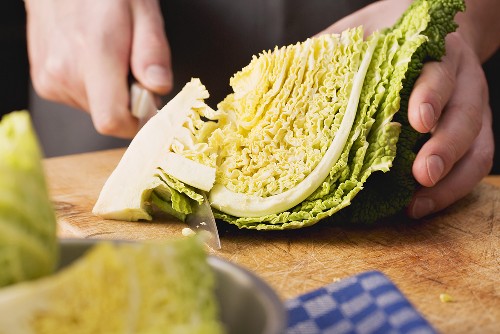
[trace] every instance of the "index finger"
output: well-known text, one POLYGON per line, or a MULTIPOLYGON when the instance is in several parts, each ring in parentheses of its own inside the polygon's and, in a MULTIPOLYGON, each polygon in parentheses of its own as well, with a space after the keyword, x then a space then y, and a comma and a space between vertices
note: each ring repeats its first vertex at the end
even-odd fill
MULTIPOLYGON (((127 79, 129 67, 131 37, 126 21, 114 22, 117 26, 106 30, 106 24, 100 25, 100 29, 93 32, 93 39, 86 54, 85 73, 83 73, 87 98, 92 120, 97 131, 101 134, 124 138, 130 138, 134 136, 138 128, 137 119, 131 115, 129 108, 129 91, 127 79), (116 34, 117 30, 121 33, 116 34)), ((127 16, 123 15, 122 20, 127 20, 127 16)))
POLYGON ((481 114, 483 107, 487 102, 484 95, 486 88, 485 78, 477 59, 475 61, 471 49, 461 48, 456 77, 456 83, 450 97, 446 102, 445 110, 437 125, 433 130, 432 137, 423 146, 418 153, 413 166, 413 173, 416 179, 424 186, 433 186, 447 174, 469 149, 478 135, 482 125, 482 119, 481 114))
POLYGON ((130 138, 134 136, 138 129, 137 119, 133 117, 129 109, 129 96, 127 80, 127 71, 114 67, 116 63, 108 59, 101 59, 95 61, 86 77, 85 83, 89 108, 94 126, 99 133, 105 135, 109 135, 124 138, 130 138), (106 70, 113 74, 108 76, 106 70))
POLYGON ((442 112, 446 104, 452 95, 456 85, 456 76, 458 69, 460 58, 460 49, 452 34, 446 39, 447 53, 440 61, 436 61, 425 64, 410 96, 409 105, 408 116, 410 123, 414 129, 422 133, 427 133, 434 127, 442 112))

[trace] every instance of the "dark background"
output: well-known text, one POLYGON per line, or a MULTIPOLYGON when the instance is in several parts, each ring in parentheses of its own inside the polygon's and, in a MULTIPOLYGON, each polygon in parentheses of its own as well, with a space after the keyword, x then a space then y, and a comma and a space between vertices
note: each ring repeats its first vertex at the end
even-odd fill
POLYGON ((29 66, 27 56, 25 34, 25 17, 24 2, 20 0, 2 0, 0 3, 0 116, 12 110, 25 109, 28 107, 29 86, 29 66))

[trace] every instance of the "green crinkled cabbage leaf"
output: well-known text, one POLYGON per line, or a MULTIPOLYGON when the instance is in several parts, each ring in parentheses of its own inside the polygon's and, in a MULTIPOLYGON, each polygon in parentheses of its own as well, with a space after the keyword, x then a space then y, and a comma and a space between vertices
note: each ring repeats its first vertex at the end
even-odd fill
POLYGON ((194 201, 199 204, 203 203, 203 195, 199 194, 194 188, 185 184, 165 173, 159 168, 156 176, 161 183, 155 187, 151 193, 149 201, 154 204, 156 208, 183 221, 185 220, 186 215, 192 213, 193 209, 192 205, 194 201))
POLYGON ((49 274, 54 270, 58 257, 58 248, 56 234, 56 218, 48 194, 41 161, 41 152, 31 122, 28 112, 24 111, 10 113, 3 117, 0 123, 0 266, 0 287, 14 283, 39 277, 49 274))
POLYGON ((402 129, 397 146, 398 152, 393 163, 393 168, 387 173, 377 173, 368 180, 363 191, 357 197, 352 206, 340 213, 336 220, 346 220, 358 222, 369 222, 396 214, 406 207, 418 185, 412 174, 412 164, 419 149, 428 137, 419 133, 412 128, 408 120, 408 103, 411 92, 425 62, 431 60, 440 60, 445 53, 445 39, 446 35, 456 30, 457 25, 454 19, 457 12, 465 10, 464 0, 419 0, 413 2, 408 9, 393 27, 386 32, 390 33, 399 30, 405 30, 409 17, 414 16, 416 11, 423 7, 424 2, 428 2, 428 14, 430 21, 426 28, 421 34, 427 37, 427 41, 414 52, 402 83, 403 87, 400 93, 401 99, 399 111, 394 115, 394 121, 400 123, 402 129))

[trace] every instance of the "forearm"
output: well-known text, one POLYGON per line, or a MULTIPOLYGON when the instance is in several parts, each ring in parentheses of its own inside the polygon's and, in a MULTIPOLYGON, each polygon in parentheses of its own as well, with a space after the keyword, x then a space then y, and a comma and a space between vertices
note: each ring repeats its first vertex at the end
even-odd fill
POLYGON ((497 13, 500 13, 500 0, 465 0, 466 4, 466 9, 465 13, 459 13, 456 19, 459 24, 458 31, 472 48, 482 62, 486 61, 489 57, 495 53, 500 46, 500 20, 497 13))

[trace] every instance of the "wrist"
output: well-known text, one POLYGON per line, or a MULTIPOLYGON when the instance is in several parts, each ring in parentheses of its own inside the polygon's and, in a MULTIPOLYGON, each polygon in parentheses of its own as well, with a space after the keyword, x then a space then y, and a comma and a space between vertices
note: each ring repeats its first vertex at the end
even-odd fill
POLYGON ((500 39, 497 32, 500 30, 500 22, 497 17, 495 7, 500 9, 498 0, 483 0, 479 2, 475 0, 471 1, 466 1, 466 9, 464 13, 458 13, 456 19, 459 26, 457 31, 471 48, 480 60, 481 62, 485 62, 488 58, 496 52, 500 45, 500 39))

